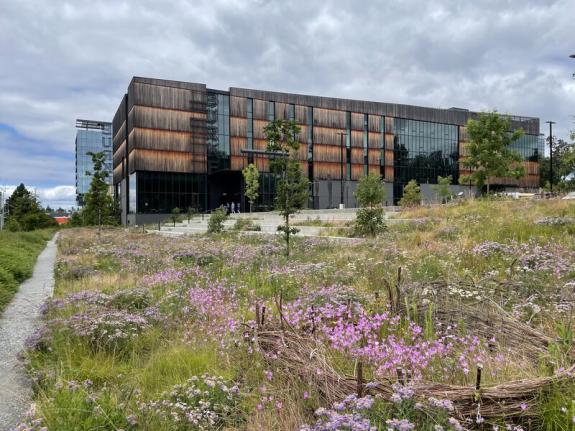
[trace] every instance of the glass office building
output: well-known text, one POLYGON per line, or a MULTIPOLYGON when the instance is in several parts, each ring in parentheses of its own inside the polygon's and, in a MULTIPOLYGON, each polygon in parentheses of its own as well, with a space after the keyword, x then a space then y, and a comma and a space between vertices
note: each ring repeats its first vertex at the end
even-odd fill
MULTIPOLYGON (((308 208, 319 209, 356 206, 355 189, 360 178, 368 173, 377 173, 385 183, 388 205, 401 200, 404 186, 413 179, 420 183, 425 201, 431 202, 436 196, 433 186, 439 177, 452 176, 452 193, 473 192, 469 186, 459 184, 459 178, 470 173, 465 167, 468 120, 478 117, 478 113, 458 108, 440 109, 390 103, 342 99, 230 87, 227 91, 206 88, 206 84, 133 77, 113 120, 113 153, 115 194, 120 200, 123 223, 147 222, 178 207, 183 210, 189 207, 208 212, 220 205, 233 202, 248 210, 241 170, 252 162, 260 172, 260 192, 255 207, 261 210, 273 209, 276 179, 269 169, 269 155, 266 151, 265 126, 275 119, 292 120, 300 127, 298 160, 310 183, 308 208)), ((538 118, 510 116, 511 130, 523 129, 525 135, 511 146, 524 160, 526 174, 522 179, 495 178, 492 189, 514 187, 533 189, 539 186, 539 156, 543 154, 538 118)))
POLYGON ((77 119, 76 124, 77 130, 75 144, 76 191, 76 199, 78 206, 83 206, 84 202, 84 195, 89 191, 92 178, 90 174, 93 168, 92 159, 88 153, 105 152, 105 168, 108 173, 108 181, 111 186, 112 182, 112 123, 106 122, 77 119))

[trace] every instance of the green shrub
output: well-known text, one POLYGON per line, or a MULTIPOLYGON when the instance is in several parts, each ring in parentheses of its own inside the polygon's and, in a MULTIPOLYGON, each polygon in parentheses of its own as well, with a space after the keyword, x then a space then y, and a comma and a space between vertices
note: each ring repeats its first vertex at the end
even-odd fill
POLYGON ((208 221, 208 233, 221 233, 224 229, 224 223, 227 219, 229 215, 228 214, 226 209, 222 207, 216 209, 212 212, 208 221))
POLYGON ((421 191, 420 187, 415 180, 411 180, 405 185, 403 195, 399 203, 401 207, 413 207, 421 205, 421 191))
POLYGON ((375 207, 371 208, 362 208, 357 211, 354 232, 356 236, 369 236, 374 237, 384 232, 387 228, 385 223, 384 210, 380 207, 375 207))
POLYGON ((250 219, 238 218, 236 222, 233 227, 234 230, 243 231, 261 231, 261 226, 255 223, 250 219))

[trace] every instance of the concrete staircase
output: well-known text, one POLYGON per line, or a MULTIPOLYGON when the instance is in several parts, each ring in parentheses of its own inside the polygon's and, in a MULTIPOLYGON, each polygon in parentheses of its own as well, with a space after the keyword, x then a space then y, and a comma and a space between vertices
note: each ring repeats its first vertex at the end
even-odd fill
MULTIPOLYGON (((277 233, 277 226, 283 224, 283 218, 277 211, 272 212, 261 212, 253 213, 231 214, 224 224, 226 230, 232 230, 235 224, 238 219, 249 219, 261 227, 261 231, 250 231, 255 234, 260 233, 277 233)), ((290 217, 290 223, 294 223, 319 220, 323 222, 333 222, 338 225, 346 222, 355 220, 356 213, 356 209, 332 210, 304 210, 290 217)), ((197 215, 188 223, 187 219, 182 222, 176 223, 175 227, 169 222, 161 225, 161 232, 167 235, 183 235, 207 232, 207 227, 209 215, 197 215)), ((319 236, 330 227, 314 226, 295 226, 300 230, 297 235, 304 236, 319 236)), ((151 228, 150 232, 158 230, 151 228)))

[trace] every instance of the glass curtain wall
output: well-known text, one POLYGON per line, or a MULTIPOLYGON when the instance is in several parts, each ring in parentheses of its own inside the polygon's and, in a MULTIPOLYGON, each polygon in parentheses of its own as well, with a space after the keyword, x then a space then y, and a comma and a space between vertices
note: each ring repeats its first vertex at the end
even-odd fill
MULTIPOLYGON (((205 174, 155 172, 139 171, 134 181, 130 175, 130 189, 137 181, 137 199, 136 206, 138 213, 170 213, 174 208, 178 208, 183 212, 189 207, 197 208, 200 211, 204 211, 206 183, 206 178, 205 174)), ((135 198, 136 193, 130 192, 130 202, 135 198)))
POLYGON ((395 135, 394 142, 394 201, 399 200, 403 193, 403 188, 410 180, 414 179, 420 184, 436 184, 438 176, 444 176, 453 175, 453 184, 457 184, 458 178, 458 128, 454 125, 404 119, 394 119, 394 126, 395 135))
POLYGON ((207 96, 207 123, 208 165, 210 173, 211 172, 230 168, 230 139, 229 102, 229 95, 209 92, 207 96))
POLYGON ((509 148, 519 153, 525 161, 538 162, 540 157, 544 154, 544 139, 537 135, 524 134, 522 137, 510 145, 509 148))
POLYGON ((86 153, 91 152, 95 153, 104 152, 105 156, 104 168, 108 173, 107 183, 112 184, 112 147, 111 124, 105 124, 102 130, 86 129, 78 129, 76 137, 76 189, 78 204, 83 206, 83 195, 89 191, 92 178, 87 172, 93 172, 92 158, 86 153))

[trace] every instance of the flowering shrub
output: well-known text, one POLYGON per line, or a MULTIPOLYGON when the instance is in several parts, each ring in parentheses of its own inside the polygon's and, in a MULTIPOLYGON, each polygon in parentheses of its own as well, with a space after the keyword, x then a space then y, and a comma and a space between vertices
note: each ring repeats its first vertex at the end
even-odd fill
POLYGON ((372 423, 367 415, 367 411, 372 407, 374 400, 370 395, 358 399, 356 395, 350 395, 341 402, 334 403, 331 409, 319 408, 315 413, 319 418, 313 426, 307 425, 303 425, 299 431, 329 431, 333 430, 362 431, 376 431, 377 429, 372 423))
POLYGON ((125 347, 149 326, 148 320, 143 316, 123 311, 94 310, 96 311, 75 314, 68 318, 55 322, 61 329, 70 331, 74 336, 86 339, 95 349, 117 350, 125 347))
POLYGON ((395 392, 392 396, 393 405, 389 406, 381 402, 369 395, 359 398, 354 394, 347 396, 343 401, 334 403, 330 409, 320 408, 316 410, 315 415, 319 418, 314 425, 303 425, 299 431, 326 431, 337 430, 360 431, 433 431, 461 431, 465 429, 458 420, 449 415, 455 410, 452 404, 449 400, 430 398, 426 403, 416 402, 413 397, 414 393, 410 387, 396 384, 392 386, 395 392))
POLYGON ((466 375, 469 371, 468 357, 473 355, 474 361, 481 361, 482 342, 476 337, 468 336, 461 337, 450 333, 437 333, 434 339, 426 339, 423 329, 413 322, 407 322, 407 328, 400 318, 389 313, 371 313, 358 303, 342 304, 327 303, 317 307, 308 307, 303 301, 296 301, 288 305, 285 319, 293 327, 315 332, 324 337, 331 347, 349 355, 353 358, 362 359, 374 366, 376 375, 381 378, 396 374, 399 368, 416 379, 432 369, 432 365, 436 360, 447 359, 452 360, 455 353, 459 352, 457 363, 466 375))
POLYGON ((185 383, 174 386, 170 392, 165 392, 159 400, 138 403, 139 412, 129 419, 135 424, 139 423, 145 428, 159 422, 168 425, 167 429, 175 431, 183 430, 211 430, 238 423, 240 419, 238 408, 240 393, 238 386, 229 387, 221 377, 215 377, 205 374, 200 377, 194 376, 185 383), (141 421, 136 420, 137 415, 141 417, 141 421))
POLYGON ((545 217, 535 221, 535 223, 539 225, 556 226, 565 226, 575 224, 575 217, 545 217))

